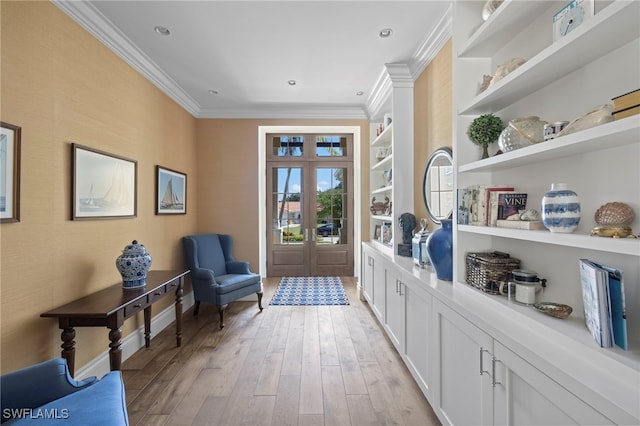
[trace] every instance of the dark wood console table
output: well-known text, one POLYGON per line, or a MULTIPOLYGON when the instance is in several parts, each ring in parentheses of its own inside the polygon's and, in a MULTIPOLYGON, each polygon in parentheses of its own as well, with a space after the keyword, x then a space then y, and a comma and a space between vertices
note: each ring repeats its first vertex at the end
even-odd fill
POLYGON ((62 342, 62 355, 67 361, 70 372, 74 375, 75 351, 75 327, 106 327, 110 329, 109 333, 110 347, 109 354, 111 370, 119 370, 121 366, 121 339, 122 335, 121 328, 125 320, 144 309, 145 341, 145 346, 149 347, 150 341, 151 305, 168 294, 175 294, 176 334, 177 347, 181 345, 182 329, 182 302, 184 286, 184 279, 190 270, 174 270, 172 271, 149 271, 147 277, 147 286, 137 289, 123 289, 121 283, 109 287, 44 313, 40 317, 53 317, 58 318, 62 342))

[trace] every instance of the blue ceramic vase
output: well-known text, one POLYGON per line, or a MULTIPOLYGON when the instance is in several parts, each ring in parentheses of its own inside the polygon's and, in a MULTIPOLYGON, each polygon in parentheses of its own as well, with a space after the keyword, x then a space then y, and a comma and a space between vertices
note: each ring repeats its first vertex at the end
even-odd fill
POLYGON ((542 200, 542 219, 544 226, 554 233, 571 233, 577 228, 580 221, 581 212, 580 211, 580 203, 577 194, 568 188, 566 184, 562 183, 556 183, 551 185, 551 190, 545 193, 542 200))
POLYGON ((448 281, 452 281, 453 275, 452 252, 453 245, 452 242, 452 220, 441 220, 441 227, 430 234, 426 242, 427 252, 429 258, 435 270, 438 279, 448 281))
POLYGON ((116 260, 116 266, 122 277, 123 281, 123 288, 128 289, 140 288, 146 286, 146 280, 148 272, 152 262, 152 257, 146 250, 145 246, 140 244, 135 240, 129 245, 125 246, 123 252, 116 260))

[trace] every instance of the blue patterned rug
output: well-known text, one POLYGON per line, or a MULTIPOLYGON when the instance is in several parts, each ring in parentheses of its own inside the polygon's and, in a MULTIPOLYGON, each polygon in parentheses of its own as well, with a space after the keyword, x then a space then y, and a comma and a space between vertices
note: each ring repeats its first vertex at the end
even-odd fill
POLYGON ((273 297, 270 302, 270 305, 286 305, 290 306, 299 305, 350 305, 341 281, 339 277, 283 277, 273 297))

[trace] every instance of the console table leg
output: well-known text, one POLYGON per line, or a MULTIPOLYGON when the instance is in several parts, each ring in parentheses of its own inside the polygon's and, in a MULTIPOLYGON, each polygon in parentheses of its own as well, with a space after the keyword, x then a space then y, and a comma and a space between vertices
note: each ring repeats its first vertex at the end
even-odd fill
POLYGON ((183 295, 184 279, 180 278, 178 286, 175 292, 176 298, 175 306, 176 324, 176 343, 177 347, 181 347, 182 329, 183 301, 183 295))
POLYGON ((145 340, 145 347, 148 348, 150 347, 150 337, 151 333, 150 329, 151 325, 151 306, 148 306, 148 307, 144 309, 144 324, 145 330, 144 334, 145 340))
POLYGON ((110 344, 109 345, 110 349, 109 353, 110 363, 110 371, 120 370, 121 366, 121 357, 122 355, 121 340, 122 333, 120 328, 114 328, 110 330, 109 335, 110 344))
POLYGON ((62 343, 61 347, 62 349, 61 356, 66 359, 67 364, 69 371, 72 377, 74 375, 75 359, 75 331, 73 327, 68 327, 63 329, 61 336, 62 343))

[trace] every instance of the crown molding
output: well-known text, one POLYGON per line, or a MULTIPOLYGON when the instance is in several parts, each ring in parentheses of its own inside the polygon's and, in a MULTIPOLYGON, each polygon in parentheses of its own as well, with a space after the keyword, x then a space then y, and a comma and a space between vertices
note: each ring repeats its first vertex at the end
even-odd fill
POLYGON ((246 108, 202 108, 193 117, 201 119, 213 118, 228 119, 333 119, 368 119, 362 106, 334 106, 306 105, 297 106, 289 105, 267 105, 263 106, 258 105, 246 108))
POLYGON ((429 64, 452 36, 452 7, 450 4, 445 14, 434 29, 415 52, 409 65, 414 81, 419 77, 429 64))
MULTIPOLYGON (((409 61, 409 70, 412 81, 415 81, 422 73, 452 35, 452 6, 450 5, 445 14, 436 27, 425 39, 420 45, 409 61)), ((373 121, 381 118, 386 109, 390 108, 390 99, 392 91, 392 76, 389 75, 389 64, 385 64, 385 68, 381 73, 375 84, 367 101, 366 108, 366 115, 373 121)), ((400 64, 392 64, 396 66, 400 64)))

